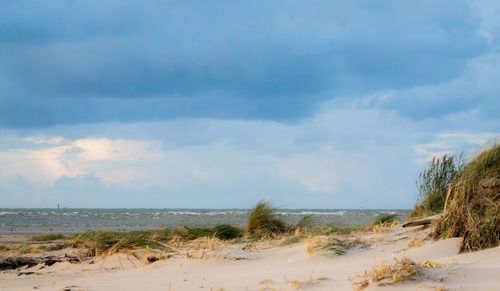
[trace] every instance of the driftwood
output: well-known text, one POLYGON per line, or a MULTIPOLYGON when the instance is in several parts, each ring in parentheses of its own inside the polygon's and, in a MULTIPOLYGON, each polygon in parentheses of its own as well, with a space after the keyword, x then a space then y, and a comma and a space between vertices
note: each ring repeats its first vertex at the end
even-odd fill
POLYGON ((19 268, 23 266, 28 266, 28 268, 42 263, 44 258, 40 257, 9 257, 11 258, 7 258, 0 262, 0 270, 10 269, 14 269, 19 268))
POLYGON ((0 261, 0 270, 12 269, 16 269, 25 266, 29 268, 35 266, 39 264, 43 264, 45 266, 50 266, 58 262, 62 262, 79 263, 80 259, 78 257, 70 256, 59 257, 55 256, 47 256, 45 257, 10 257, 0 261))
POLYGON ((424 219, 426 220, 415 221, 406 223, 402 225, 403 228, 408 227, 424 225, 428 225, 431 224, 434 219, 424 219))

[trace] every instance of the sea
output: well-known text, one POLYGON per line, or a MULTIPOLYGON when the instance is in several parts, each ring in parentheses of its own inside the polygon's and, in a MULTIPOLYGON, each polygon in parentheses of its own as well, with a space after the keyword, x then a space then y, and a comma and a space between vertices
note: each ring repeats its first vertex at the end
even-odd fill
MULTIPOLYGON (((59 209, 0 209, 0 233, 44 233, 48 232, 65 233, 71 233, 94 230, 104 230, 125 231, 170 228, 181 226, 194 227, 208 227, 220 224, 245 225, 247 221, 250 211, 249 209, 59 209)), ((312 215, 315 224, 321 226, 328 225, 340 227, 371 224, 379 214, 395 214, 402 220, 407 218, 410 210, 398 209, 385 210, 381 209, 365 210, 339 209, 279 209, 275 214, 281 219, 290 224, 296 224, 303 216, 312 215)))

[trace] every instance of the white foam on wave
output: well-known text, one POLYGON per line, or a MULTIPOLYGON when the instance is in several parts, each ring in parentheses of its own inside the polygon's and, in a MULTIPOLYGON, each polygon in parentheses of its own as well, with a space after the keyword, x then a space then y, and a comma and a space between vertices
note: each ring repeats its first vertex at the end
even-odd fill
POLYGON ((9 215, 16 214, 19 212, 5 211, 0 211, 0 216, 9 215))
POLYGON ((248 213, 245 211, 218 211, 202 212, 182 211, 169 211, 168 214, 179 215, 195 215, 199 216, 208 215, 208 216, 221 215, 242 214, 240 215, 248 213))
POLYGON ((300 212, 277 212, 278 215, 325 215, 342 216, 347 212, 345 211, 326 212, 310 211, 302 211, 300 212))

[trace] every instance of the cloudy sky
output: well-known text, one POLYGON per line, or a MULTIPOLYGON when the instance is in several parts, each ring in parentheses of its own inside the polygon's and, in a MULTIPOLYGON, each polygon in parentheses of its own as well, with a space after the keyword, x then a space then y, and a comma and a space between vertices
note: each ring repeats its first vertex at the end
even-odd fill
POLYGON ((279 206, 294 208, 411 208, 416 198, 415 179, 431 156, 464 151, 469 158, 480 146, 500 135, 500 5, 498 1, 194 1, 112 1, 70 0, 38 1, 4 0, 0 10, 0 207, 53 207, 59 203, 65 207, 248 208, 264 197, 279 206))

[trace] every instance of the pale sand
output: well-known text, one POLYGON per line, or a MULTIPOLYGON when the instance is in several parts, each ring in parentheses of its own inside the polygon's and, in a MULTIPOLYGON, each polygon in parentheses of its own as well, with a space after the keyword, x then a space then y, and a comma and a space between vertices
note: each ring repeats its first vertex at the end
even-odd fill
POLYGON ((451 239, 439 241, 426 240, 421 247, 407 249, 408 244, 414 237, 426 237, 427 231, 414 227, 409 229, 395 228, 380 234, 365 234, 361 239, 372 243, 371 248, 361 248, 361 245, 349 250, 345 255, 328 257, 308 254, 306 243, 285 247, 279 247, 249 252, 235 249, 218 250, 219 257, 206 259, 189 259, 181 255, 147 265, 131 256, 120 254, 92 264, 57 263, 53 266, 41 269, 37 266, 25 271, 33 271, 38 274, 18 276, 16 272, 8 271, 0 274, 0 290, 62 290, 68 286, 72 290, 215 290, 297 290, 297 281, 302 282, 301 289, 312 290, 352 290, 352 284, 348 277, 368 271, 375 265, 394 262, 394 258, 405 256, 419 262, 429 260, 441 264, 440 268, 426 270, 425 275, 418 280, 395 285, 375 288, 371 287, 364 290, 384 289, 395 290, 440 290, 435 288, 444 287, 448 290, 500 290, 500 247, 474 253, 458 254, 459 239, 451 239))

